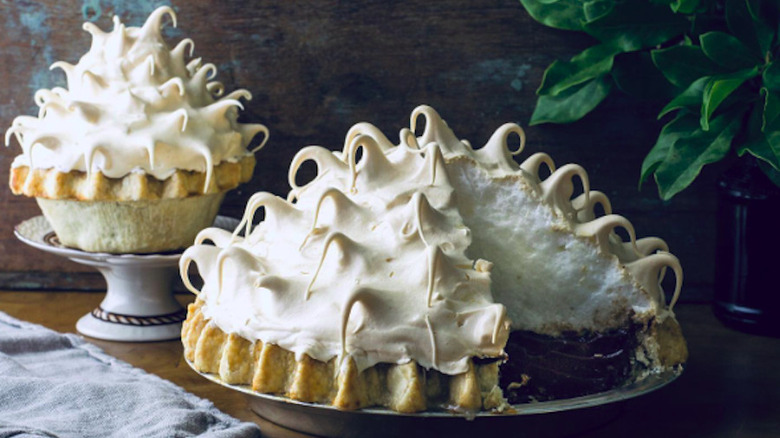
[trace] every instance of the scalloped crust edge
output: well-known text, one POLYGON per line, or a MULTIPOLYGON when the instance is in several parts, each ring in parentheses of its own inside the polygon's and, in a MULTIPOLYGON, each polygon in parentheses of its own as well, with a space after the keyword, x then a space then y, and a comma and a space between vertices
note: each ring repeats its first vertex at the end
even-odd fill
MULTIPOLYGON (((470 360, 468 371, 451 377, 434 370, 426 370, 413 361, 403 364, 378 364, 359 373, 353 360, 345 361, 338 370, 336 358, 326 363, 316 360, 304 354, 300 361, 296 361, 295 354, 275 345, 249 341, 234 333, 225 333, 211 321, 205 318, 201 310, 204 303, 199 299, 189 305, 187 318, 183 324, 181 336, 185 357, 199 372, 212 374, 225 384, 247 386, 259 393, 279 395, 298 401, 330 405, 345 410, 353 410, 375 406, 379 406, 403 413, 419 412, 438 407, 464 413, 493 410, 500 413, 510 408, 497 381, 503 358, 483 364, 470 360)), ((666 370, 679 370, 687 360, 688 352, 679 324, 671 314, 653 321, 648 328, 637 333, 641 340, 633 359, 640 363, 631 379, 640 380, 649 374, 666 370)))
POLYGON ((468 371, 454 376, 446 375, 434 370, 426 370, 413 361, 403 364, 379 364, 362 371, 358 370, 353 360, 345 360, 339 368, 337 358, 323 363, 304 354, 300 360, 296 360, 295 354, 278 346, 257 341, 252 342, 233 333, 227 334, 204 316, 201 309, 204 302, 197 300, 188 306, 188 316, 183 325, 181 335, 185 357, 200 372, 213 374, 226 384, 250 386, 255 392, 280 395, 299 401, 331 405, 342 410, 352 410, 374 406, 379 406, 403 413, 421 412, 435 407, 444 407, 458 412, 499 411, 508 406, 498 385, 498 370, 503 357, 488 363, 480 363, 470 360, 468 371))
POLYGON ((82 201, 134 201, 184 198, 227 191, 251 180, 256 162, 253 155, 246 155, 236 162, 225 161, 215 166, 208 186, 204 192, 207 176, 205 172, 190 171, 177 169, 173 175, 164 180, 159 180, 152 176, 144 173, 131 173, 121 178, 108 178, 100 172, 87 173, 79 171, 62 172, 55 169, 31 169, 26 166, 11 167, 9 185, 13 194, 39 198, 82 201))

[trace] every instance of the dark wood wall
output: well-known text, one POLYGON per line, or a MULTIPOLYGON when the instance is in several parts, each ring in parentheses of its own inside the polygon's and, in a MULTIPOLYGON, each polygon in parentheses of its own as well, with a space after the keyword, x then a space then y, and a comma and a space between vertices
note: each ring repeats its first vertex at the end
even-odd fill
MULTIPOLYGON (((254 96, 242 118, 266 124, 272 132, 268 146, 257 154, 258 166, 251 183, 229 195, 221 214, 240 216, 247 197, 261 189, 284 195, 287 191, 286 170, 296 150, 311 143, 339 149, 349 127, 360 120, 375 123, 394 141, 414 107, 425 102, 438 110, 458 135, 480 146, 502 123, 512 121, 527 126, 544 68, 556 58, 570 56, 588 45, 586 38, 575 34, 546 28, 531 20, 517 0, 440 1, 332 0, 310 1, 118 1, 0 1, 0 124, 5 130, 17 115, 38 113, 32 97, 35 90, 64 84, 62 72, 49 72, 48 66, 59 59, 74 63, 89 48, 90 38, 80 27, 88 19, 105 30, 111 29, 111 15, 118 14, 125 24, 139 26, 159 4, 172 4, 178 15, 178 29, 166 29, 171 46, 186 36, 195 39, 195 55, 220 67, 218 77, 229 89, 248 88, 254 96)), ((583 164, 590 174, 592 187, 603 191, 611 198, 615 212, 631 218, 640 236, 657 235, 664 237, 681 260, 686 272, 683 300, 702 300, 710 298, 714 273, 715 201, 714 182, 718 169, 708 169, 694 186, 666 204, 660 201, 652 184, 637 191, 638 172, 644 155, 652 145, 660 125, 654 120, 658 106, 641 104, 627 97, 611 97, 594 113, 574 125, 529 127, 527 153, 547 151, 559 165, 571 162, 583 164)), ((16 240, 12 230, 17 223, 40 213, 34 201, 0 189, 0 289, 105 289, 101 277, 92 270, 30 248, 16 240)), ((9 148, 0 148, 0 179, 7 180, 11 159, 20 152, 15 143, 9 148)))

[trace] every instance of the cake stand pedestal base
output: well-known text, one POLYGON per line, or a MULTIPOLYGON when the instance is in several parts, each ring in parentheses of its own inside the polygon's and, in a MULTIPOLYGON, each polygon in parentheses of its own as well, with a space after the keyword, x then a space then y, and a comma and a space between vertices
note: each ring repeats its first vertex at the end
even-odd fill
POLYGON ((161 260, 152 265, 135 262, 130 264, 115 264, 90 260, 78 260, 78 262, 97 268, 107 281, 107 291, 106 296, 99 306, 78 320, 76 326, 78 332, 94 338, 117 341, 157 341, 177 339, 180 335, 182 322, 186 317, 186 311, 174 298, 171 292, 172 282, 177 272, 178 256, 173 260, 161 260))
MULTIPOLYGON (((46 252, 65 257, 75 262, 96 268, 105 278, 107 285, 106 296, 98 307, 78 320, 76 328, 79 333, 97 339, 132 342, 174 340, 180 337, 182 323, 186 317, 186 311, 173 296, 172 285, 178 271, 177 266, 182 252, 153 254, 120 254, 92 253, 62 246, 44 216, 37 216, 20 223, 15 229, 15 236, 24 243, 46 252)), ((235 219, 219 216, 213 225, 230 230, 238 223, 235 219)))

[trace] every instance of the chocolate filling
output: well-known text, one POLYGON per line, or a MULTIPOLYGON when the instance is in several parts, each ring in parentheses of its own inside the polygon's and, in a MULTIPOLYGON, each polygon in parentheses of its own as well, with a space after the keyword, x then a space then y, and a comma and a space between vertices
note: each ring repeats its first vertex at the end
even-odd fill
POLYGON ((631 376, 633 352, 637 346, 636 327, 596 333, 565 333, 558 338, 526 331, 517 331, 511 333, 505 349, 509 357, 509 361, 501 366, 500 383, 508 400, 511 404, 575 397, 610 390, 622 384, 631 376))

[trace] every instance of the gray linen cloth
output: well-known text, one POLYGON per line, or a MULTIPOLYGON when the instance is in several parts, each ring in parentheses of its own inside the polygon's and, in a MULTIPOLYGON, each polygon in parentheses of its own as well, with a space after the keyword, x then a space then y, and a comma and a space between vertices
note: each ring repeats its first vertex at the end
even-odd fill
POLYGON ((18 320, 0 311, 0 438, 43 437, 181 437, 199 436, 224 438, 243 437, 260 437, 260 431, 255 424, 242 423, 218 410, 210 401, 199 398, 168 381, 143 371, 108 355, 97 347, 72 334, 61 334, 41 326, 18 320))

